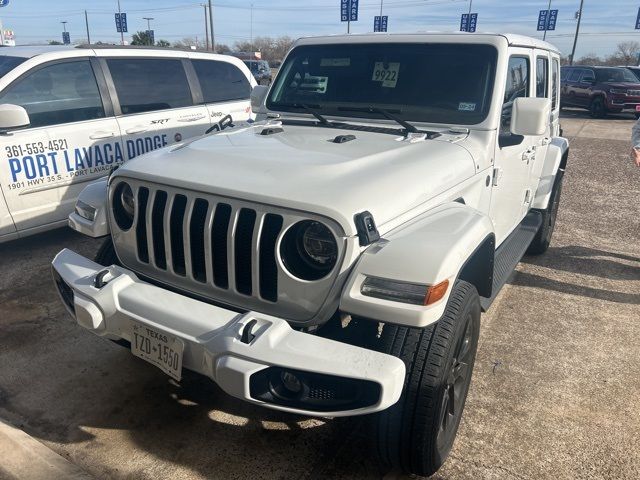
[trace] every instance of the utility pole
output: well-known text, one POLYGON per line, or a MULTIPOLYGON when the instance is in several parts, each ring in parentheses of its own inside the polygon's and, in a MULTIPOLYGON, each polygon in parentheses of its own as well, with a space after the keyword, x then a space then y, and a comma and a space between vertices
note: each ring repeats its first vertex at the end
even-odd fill
POLYGON ((147 39, 149 46, 152 46, 153 45, 151 37, 151 34, 150 21, 155 19, 152 17, 143 17, 143 20, 146 20, 148 25, 147 34, 147 39))
POLYGON ((553 0, 549 0, 546 18, 545 28, 543 36, 543 40, 546 40, 547 31, 548 29, 547 28, 549 24, 549 18, 551 7, 551 1, 553 0))
POLYGON ((205 27, 206 47, 207 52, 209 49, 209 29, 208 24, 209 26, 207 15, 207 5, 205 4, 201 4, 204 8, 204 19, 205 27))
MULTIPOLYGON (((121 19, 121 13, 120 0, 118 0, 117 5, 118 3, 118 12, 121 19)), ((122 29, 121 30, 121 45, 124 45, 124 35, 122 29)))
POLYGON ((211 43, 211 47, 214 54, 216 49, 215 46, 214 30, 213 15, 213 9, 212 0, 208 0, 209 6, 209 17, 210 27, 211 43))
POLYGON ((66 24, 69 22, 65 21, 61 21, 60 23, 64 24, 63 25, 63 32, 67 33, 66 32, 66 24))
POLYGON ((250 43, 252 51, 251 53, 253 56, 253 49, 254 51, 253 42, 253 3, 251 3, 250 18, 250 43))
POLYGON ((469 5, 469 9, 468 14, 471 15, 472 10, 472 6, 473 0, 470 0, 469 5))
POLYGON ((383 6, 383 0, 381 0, 380 3, 380 17, 382 20, 383 6))
POLYGON ((569 59, 570 65, 573 65, 575 52, 578 38, 581 20, 582 16, 583 8, 583 4, 584 0, 581 0, 579 10, 577 13, 578 18, 577 19, 577 23, 572 52, 569 59))
POLYGON ((85 17, 86 28, 87 34, 87 40, 89 46, 91 43, 89 29, 88 17, 87 10, 84 11, 85 17))

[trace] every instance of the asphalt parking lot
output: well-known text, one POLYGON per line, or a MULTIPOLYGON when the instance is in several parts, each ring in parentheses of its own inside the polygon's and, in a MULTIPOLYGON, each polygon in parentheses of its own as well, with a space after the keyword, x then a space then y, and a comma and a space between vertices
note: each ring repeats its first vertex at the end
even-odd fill
MULTIPOLYGON (((640 171, 629 159, 630 115, 595 121, 577 110, 565 112, 563 127, 572 144, 558 221, 551 249, 542 257, 526 257, 490 311, 483 318, 478 358, 465 413, 452 454, 436 479, 640 478, 640 219, 640 171)), ((380 472, 368 456, 358 419, 310 419, 271 411, 236 401, 205 379, 187 376, 180 385, 122 348, 83 331, 65 314, 52 285, 49 262, 63 246, 93 257, 100 243, 66 230, 60 230, 0 246, 0 416, 97 478, 173 479, 234 478, 345 478, 350 479, 403 478, 391 472, 380 472)))

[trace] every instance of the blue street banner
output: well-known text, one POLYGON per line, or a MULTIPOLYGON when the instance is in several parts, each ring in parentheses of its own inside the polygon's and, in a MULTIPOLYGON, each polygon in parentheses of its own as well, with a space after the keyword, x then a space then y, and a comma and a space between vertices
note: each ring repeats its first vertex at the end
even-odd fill
POLYGON ((472 13, 470 14, 462 14, 461 17, 460 27, 460 31, 465 32, 476 32, 478 13, 472 13))
POLYGON ((637 17, 636 22, 635 29, 639 29, 640 31, 640 8, 639 8, 637 17))
POLYGON ((358 21, 358 8, 359 0, 340 0, 341 12, 341 21, 345 22, 358 21))
POLYGON ((388 16, 375 16, 374 19, 374 32, 387 32, 388 18, 388 16))
POLYGON ((127 26, 127 22, 126 13, 115 13, 115 19, 116 29, 118 33, 124 33, 128 32, 127 26))
POLYGON ((557 8, 553 10, 540 10, 538 19, 537 30, 540 31, 551 30, 555 30, 557 20, 558 12, 557 8))
POLYGON ((70 38, 70 33, 68 32, 63 32, 62 35, 63 43, 64 45, 68 45, 71 43, 70 38))
POLYGON ((0 0, 0 7, 4 7, 8 5, 9 4, 9 0, 0 0))
POLYGON ((547 26, 547 30, 551 30, 551 31, 555 30, 558 12, 557 8, 556 10, 550 10, 548 16, 547 26))
POLYGON ((150 44, 153 45, 155 44, 155 39, 154 30, 146 30, 147 35, 150 40, 150 44))

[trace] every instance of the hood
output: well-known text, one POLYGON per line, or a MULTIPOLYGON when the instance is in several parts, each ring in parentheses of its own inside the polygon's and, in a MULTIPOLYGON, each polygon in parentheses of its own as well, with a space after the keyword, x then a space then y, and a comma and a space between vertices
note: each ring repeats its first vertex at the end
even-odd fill
POLYGON ((258 124, 200 138, 139 157, 128 162, 114 173, 113 177, 124 176, 177 187, 324 215, 340 223, 347 236, 356 235, 354 215, 364 211, 371 211, 378 227, 475 174, 475 163, 466 149, 454 143, 455 137, 445 135, 436 139, 411 142, 398 135, 383 133, 318 127, 310 125, 284 125, 281 132, 261 136, 265 124, 258 124), (356 139, 343 143, 332 143, 337 135, 354 135, 356 139))
POLYGON ((603 86, 604 85, 608 88, 630 89, 635 90, 639 90, 640 88, 640 83, 628 82, 603 82, 603 86))

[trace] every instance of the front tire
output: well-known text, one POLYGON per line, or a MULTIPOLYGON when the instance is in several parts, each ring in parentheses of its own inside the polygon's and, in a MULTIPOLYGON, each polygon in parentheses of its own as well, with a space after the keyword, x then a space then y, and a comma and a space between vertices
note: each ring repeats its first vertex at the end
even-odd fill
POLYGON ((592 100, 589 108, 590 114, 593 118, 605 118, 607 111, 602 97, 597 97, 592 100))
POLYGON ((388 468, 398 468, 407 473, 428 476, 437 471, 443 464, 452 448, 462 414, 471 378, 478 343, 480 319, 480 308, 479 297, 475 287, 466 282, 458 281, 454 286, 443 317, 436 323, 424 328, 410 328, 387 324, 383 330, 381 340, 383 351, 396 356, 403 360, 406 366, 406 374, 403 392, 398 402, 390 408, 369 417, 374 450, 381 463, 388 468))

